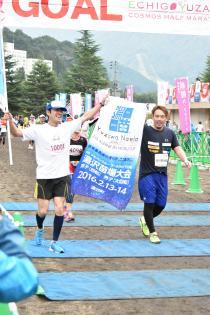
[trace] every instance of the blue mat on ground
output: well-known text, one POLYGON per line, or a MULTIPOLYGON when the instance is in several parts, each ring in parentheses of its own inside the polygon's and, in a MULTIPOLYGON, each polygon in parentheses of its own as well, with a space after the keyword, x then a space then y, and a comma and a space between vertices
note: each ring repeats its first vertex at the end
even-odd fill
MULTIPOLYGON (((91 215, 87 216, 83 215, 77 215, 75 221, 68 223, 64 222, 64 226, 74 227, 85 226, 93 226, 95 227, 102 226, 106 227, 111 226, 125 226, 129 227, 133 226, 139 226, 139 216, 135 215, 101 216, 95 216, 91 215)), ((163 215, 155 218, 155 222, 156 226, 210 226, 210 215, 173 215, 167 216, 163 215)), ((35 215, 23 215, 24 226, 36 226, 36 222, 35 215)), ((54 217, 49 215, 45 218, 44 225, 47 226, 52 226, 54 217)))
MULTIPOLYGON (((168 211, 210 211, 210 203, 168 203, 165 210, 168 211)), ((96 203, 80 202, 76 203, 76 201, 73 205, 73 210, 75 211, 79 210, 83 211, 120 211, 111 205, 107 203, 96 203)), ((24 211, 36 211, 37 209, 37 203, 35 202, 1 202, 2 205, 6 210, 15 211, 19 210, 24 211)), ((129 203, 126 208, 125 210, 128 211, 142 211, 143 209, 143 203, 129 203)), ((50 207, 51 211, 53 209, 53 205, 51 202, 50 207)))
POLYGON ((112 258, 119 257, 137 257, 178 256, 210 256, 210 239, 196 239, 174 240, 166 240, 161 240, 161 242, 158 246, 150 243, 148 240, 71 240, 59 241, 59 244, 64 248, 65 252, 62 254, 56 254, 48 250, 50 241, 44 241, 43 246, 36 246, 33 240, 27 242, 27 248, 29 255, 33 258, 43 257, 76 258, 86 258, 95 257, 99 258, 112 257, 112 258))
POLYGON ((181 270, 156 270, 134 271, 115 271, 89 272, 39 273, 40 283, 44 290, 46 297, 51 300, 102 300, 148 298, 181 297, 204 296, 210 296, 210 269, 183 269, 181 270))

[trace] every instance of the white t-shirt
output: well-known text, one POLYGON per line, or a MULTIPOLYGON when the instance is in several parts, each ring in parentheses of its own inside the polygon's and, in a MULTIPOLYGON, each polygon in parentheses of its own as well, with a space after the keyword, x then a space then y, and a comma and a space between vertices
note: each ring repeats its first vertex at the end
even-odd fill
POLYGON ((198 132, 202 132, 204 128, 202 124, 198 124, 196 127, 196 131, 198 132))
POLYGON ((7 132, 7 128, 6 125, 1 125, 1 133, 6 132, 7 132))
POLYGON ((70 139, 73 132, 79 127, 81 127, 81 118, 72 121, 59 124, 57 127, 50 126, 48 123, 44 124, 37 124, 30 127, 22 130, 23 134, 23 141, 34 140, 36 147, 36 158, 37 166, 36 175, 37 179, 47 179, 58 178, 69 175, 69 149, 70 139))

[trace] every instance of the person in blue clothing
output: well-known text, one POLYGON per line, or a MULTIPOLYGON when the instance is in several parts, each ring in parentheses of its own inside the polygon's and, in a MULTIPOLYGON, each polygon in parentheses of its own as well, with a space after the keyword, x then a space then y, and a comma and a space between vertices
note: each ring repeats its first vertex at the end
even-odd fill
POLYGON ((24 237, 15 225, 11 221, 11 220, 4 215, 0 214, 0 280, 0 303, 4 303, 15 302, 19 301, 31 296, 36 293, 38 285, 38 274, 35 268, 25 250, 23 246, 24 241, 24 237))
POLYGON ((143 215, 139 220, 140 225, 143 235, 149 238, 152 243, 157 244, 161 242, 155 229, 154 222, 154 217, 157 217, 162 211, 166 205, 168 190, 167 168, 171 149, 173 149, 185 166, 191 168, 191 163, 187 159, 185 153, 180 146, 174 131, 169 128, 165 127, 165 125, 168 115, 167 107, 161 106, 155 106, 152 111, 152 116, 153 122, 152 126, 145 125, 143 131, 141 150, 141 157, 139 177, 139 192, 141 200, 144 202, 144 208, 143 215))

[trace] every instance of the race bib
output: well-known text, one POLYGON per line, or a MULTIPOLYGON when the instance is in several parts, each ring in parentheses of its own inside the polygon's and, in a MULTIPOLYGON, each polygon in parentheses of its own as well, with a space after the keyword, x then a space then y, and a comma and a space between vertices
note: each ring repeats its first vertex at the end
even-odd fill
POLYGON ((162 154, 155 154, 155 166, 158 167, 167 167, 168 161, 168 154, 166 153, 162 154))

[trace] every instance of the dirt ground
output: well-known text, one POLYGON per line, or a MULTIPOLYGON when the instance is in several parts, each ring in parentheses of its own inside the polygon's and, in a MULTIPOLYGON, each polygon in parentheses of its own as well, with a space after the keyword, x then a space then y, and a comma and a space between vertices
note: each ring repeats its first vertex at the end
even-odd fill
MULTIPOLYGON (((193 314, 197 315, 210 313, 210 297, 206 296, 201 297, 177 298, 140 299, 120 300, 98 301, 64 301, 60 302, 48 301, 47 299, 34 296, 26 300, 18 303, 19 315, 63 314, 82 315, 120 315, 141 314, 148 315, 152 314, 159 315, 175 315, 180 314, 189 315, 193 314)), ((122 270, 166 269, 197 268, 209 268, 210 264, 210 257, 147 257, 145 258, 119 258, 59 259, 33 259, 34 263, 39 271, 89 271, 122 270)), ((1 177, 0 186, 0 202, 5 201, 34 201, 33 194, 35 179, 35 170, 36 164, 34 151, 27 150, 27 143, 23 143, 20 139, 12 139, 13 159, 14 163, 13 167, 9 165, 8 146, 0 146, 0 173, 1 177)), ((138 227, 73 227, 71 225, 62 229, 61 239, 143 239, 138 227)), ((176 185, 171 184, 174 178, 175 172, 175 166, 169 165, 169 191, 168 202, 192 202, 203 203, 210 202, 210 191, 209 186, 210 172, 207 170, 199 170, 201 186, 204 192, 201 194, 196 194, 186 193, 185 191, 189 186, 189 170, 184 170, 184 175, 186 182, 186 186, 176 185)), ((210 238, 210 231, 209 227, 164 227, 159 227, 158 230, 161 238, 181 239, 192 238, 210 238)), ((140 202, 138 192, 137 184, 136 183, 132 198, 129 202, 140 202)), ((97 202, 101 202, 94 199, 81 196, 76 196, 74 201, 97 202)), ((34 234, 35 228, 25 228, 25 234, 27 239, 32 239, 34 234)), ((46 238, 51 238, 52 228, 46 228, 46 238)), ((86 215, 90 215, 92 212, 77 211, 78 214, 86 215)), ((177 214, 190 214, 190 211, 186 213, 181 212, 167 213, 167 215, 177 214)), ((117 213, 112 212, 104 212, 103 215, 110 216, 117 213)), ((127 212, 119 213, 123 216, 127 212)), ((95 214, 101 215, 101 211, 95 214)))

